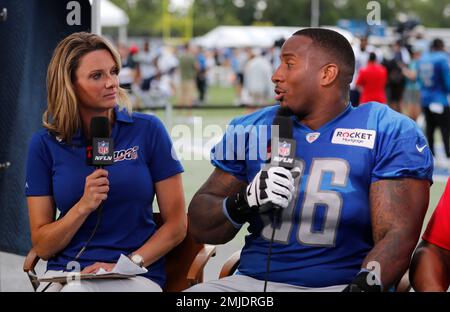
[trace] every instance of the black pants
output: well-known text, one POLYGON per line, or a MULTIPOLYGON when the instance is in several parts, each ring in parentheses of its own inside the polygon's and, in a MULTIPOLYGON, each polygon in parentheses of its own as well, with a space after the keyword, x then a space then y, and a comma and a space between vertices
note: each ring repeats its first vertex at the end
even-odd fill
POLYGON ((205 99, 206 90, 207 88, 206 74, 205 72, 201 72, 197 74, 196 79, 196 84, 199 96, 199 102, 203 103, 205 99))
POLYGON ((436 128, 439 127, 441 132, 447 158, 450 158, 450 111, 449 107, 445 107, 443 113, 439 114, 431 112, 427 106, 423 110, 425 116, 426 122, 426 133, 427 139, 431 150, 435 155, 434 146, 434 133, 436 128))

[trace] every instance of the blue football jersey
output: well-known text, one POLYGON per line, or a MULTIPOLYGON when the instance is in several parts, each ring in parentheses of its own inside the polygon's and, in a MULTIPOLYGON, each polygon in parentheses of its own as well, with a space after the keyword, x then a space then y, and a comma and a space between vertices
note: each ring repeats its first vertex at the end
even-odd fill
MULTIPOLYGON (((311 130, 294 118, 294 138, 296 142, 296 164, 301 170, 301 174, 295 179, 296 195, 287 208, 282 210, 281 227, 276 230, 271 259, 270 281, 309 287, 322 287, 349 283, 360 270, 362 262, 373 246, 369 196, 370 184, 379 180, 407 177, 432 180, 433 160, 425 138, 413 121, 382 104, 368 103, 355 109, 350 104, 340 115, 317 130, 311 130)), ((213 165, 248 183, 252 180, 262 167, 272 165, 265 160, 270 139, 272 122, 279 106, 275 105, 233 120, 222 140, 212 149, 211 160, 213 165)), ((242 251, 239 272, 261 280, 265 278, 267 254, 272 231, 270 216, 261 215, 252 218, 242 251)))
POLYGON ((444 52, 430 52, 422 56, 418 63, 417 70, 417 79, 421 88, 421 98, 422 106, 427 107, 432 103, 437 103, 448 107, 448 102, 447 95, 450 91, 450 79, 449 60, 447 54, 444 52))

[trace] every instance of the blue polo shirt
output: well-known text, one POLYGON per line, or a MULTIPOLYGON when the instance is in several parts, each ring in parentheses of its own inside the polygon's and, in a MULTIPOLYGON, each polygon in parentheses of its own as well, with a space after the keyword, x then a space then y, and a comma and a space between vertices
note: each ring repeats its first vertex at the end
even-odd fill
MULTIPOLYGON (((98 230, 79 260, 81 269, 96 262, 116 262, 121 254, 127 255, 142 246, 156 232, 156 226, 153 220, 152 205, 155 194, 155 183, 166 179, 184 171, 180 163, 172 154, 172 143, 166 130, 158 117, 134 112, 131 116, 124 110, 120 111, 116 106, 115 111, 116 120, 112 130, 112 137, 114 141, 114 164, 105 168, 109 173, 110 188, 108 198, 104 201, 101 221, 98 230)), ((44 128, 33 135, 29 147, 25 190, 26 196, 52 196, 62 218, 80 199, 84 193, 85 178, 96 169, 91 166, 87 166, 85 153, 86 141, 81 131, 76 132, 70 144, 61 142, 44 128)), ((87 241, 95 226, 98 212, 94 211, 89 216, 66 247, 48 261, 47 270, 66 270, 67 263, 73 260, 87 241)), ((164 259, 160 259, 148 267, 145 276, 163 286, 165 279, 164 259)))

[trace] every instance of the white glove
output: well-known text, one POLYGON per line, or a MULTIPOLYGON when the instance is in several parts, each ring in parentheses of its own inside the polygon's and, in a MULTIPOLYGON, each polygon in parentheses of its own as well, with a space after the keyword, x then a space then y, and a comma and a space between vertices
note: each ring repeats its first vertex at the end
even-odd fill
POLYGON ((294 179, 293 174, 299 173, 300 169, 297 167, 293 168, 292 171, 282 167, 272 167, 267 170, 262 170, 257 173, 253 180, 248 186, 246 190, 246 198, 247 202, 250 207, 256 207, 260 213, 263 213, 274 207, 271 205, 276 205, 282 208, 286 208, 294 196, 295 192, 294 179))

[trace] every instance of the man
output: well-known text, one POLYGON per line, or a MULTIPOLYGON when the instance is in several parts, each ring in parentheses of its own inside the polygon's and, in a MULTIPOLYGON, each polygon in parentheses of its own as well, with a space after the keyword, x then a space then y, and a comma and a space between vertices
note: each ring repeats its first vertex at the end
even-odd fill
POLYGON ((356 83, 357 87, 361 88, 361 104, 362 104, 372 101, 387 104, 386 94, 385 90, 387 81, 387 71, 385 67, 380 64, 376 62, 376 55, 374 52, 370 52, 369 61, 366 67, 362 68, 358 76, 356 83))
POLYGON ((402 66, 407 66, 410 61, 410 56, 408 50, 404 47, 404 43, 402 40, 398 40, 390 46, 392 50, 391 52, 392 54, 387 56, 383 61, 382 64, 388 71, 388 80, 387 85, 389 97, 389 106, 398 112, 401 112, 401 105, 406 82, 406 78, 403 74, 402 70, 402 66))
POLYGON ((421 99, 421 103, 426 122, 426 134, 432 152, 435 152, 434 147, 434 134, 436 127, 440 128, 447 159, 446 162, 439 165, 450 169, 450 124, 449 126, 450 114, 449 103, 446 95, 450 92, 450 72, 448 63, 449 61, 448 56, 444 50, 444 42, 440 39, 434 39, 430 48, 430 52, 422 55, 417 64, 418 72, 418 81, 420 85, 421 99))
POLYGON ((415 291, 448 291, 450 284, 450 186, 449 179, 445 190, 437 206, 422 238, 423 239, 416 250, 411 265, 410 272, 410 281, 415 291))
POLYGON ((356 86, 356 80, 359 73, 361 69, 367 66, 369 59, 370 53, 375 53, 377 57, 377 61, 381 62, 383 58, 380 50, 369 44, 369 36, 365 36, 359 39, 359 44, 355 43, 352 47, 354 52, 355 58, 355 73, 352 81, 350 85, 350 101, 353 106, 357 107, 361 103, 360 98, 360 93, 356 86))
POLYGON ((150 48, 150 44, 147 40, 144 43, 143 51, 139 53, 138 58, 139 62, 139 66, 142 79, 141 88, 142 91, 149 91, 151 84, 152 80, 156 77, 159 71, 157 64, 157 56, 150 48))
POLYGON ((184 49, 179 57, 180 84, 179 95, 179 105, 190 107, 192 107, 194 101, 194 97, 196 85, 195 79, 196 77, 196 61, 194 48, 186 42, 184 49))
POLYGON ((244 76, 248 78, 244 82, 244 88, 248 93, 248 99, 246 104, 254 106, 259 106, 266 105, 269 97, 273 88, 273 85, 271 81, 272 72, 272 68, 270 63, 262 53, 261 49, 256 49, 256 48, 251 51, 251 55, 244 69, 244 76))
POLYGON ((242 251, 237 275, 195 286, 191 291, 263 291, 265 277, 269 276, 268 291, 373 291, 388 290, 398 282, 406 270, 418 238, 428 200, 432 168, 432 157, 425 140, 413 121, 391 110, 385 105, 370 103, 354 109, 348 101, 349 87, 354 71, 354 54, 348 41, 336 32, 324 29, 309 28, 296 32, 282 47, 281 64, 271 78, 275 84, 276 100, 281 103, 233 120, 223 140, 213 149, 212 163, 216 168, 191 201, 188 213, 191 234, 200 242, 222 244, 233 238, 245 222, 250 222, 249 233, 242 251), (296 143, 296 169, 291 171, 265 163, 262 157, 251 157, 256 142, 269 141, 257 127, 270 126, 280 106, 293 112, 294 136, 296 143), (268 204, 275 204, 281 208, 281 227, 276 230, 270 258, 270 273, 266 275, 266 262, 272 230, 268 204), (243 147, 238 144, 242 141, 249 144, 243 147), (219 150, 224 151, 225 159, 220 155, 219 150))

